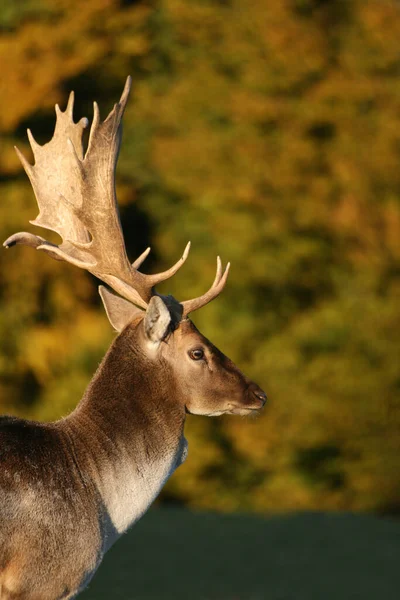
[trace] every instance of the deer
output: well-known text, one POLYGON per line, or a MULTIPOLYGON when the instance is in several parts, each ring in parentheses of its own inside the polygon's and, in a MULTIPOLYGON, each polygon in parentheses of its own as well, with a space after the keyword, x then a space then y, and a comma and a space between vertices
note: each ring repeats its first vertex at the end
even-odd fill
POLYGON ((29 129, 28 136, 34 159, 34 166, 15 148, 30 181, 38 203, 39 215, 31 224, 54 231, 61 237, 62 243, 58 245, 32 233, 20 232, 10 236, 3 244, 7 248, 20 244, 32 247, 59 261, 66 261, 89 272, 104 283, 98 288, 108 318, 117 334, 79 403, 70 414, 54 422, 35 422, 11 416, 0 417, 0 600, 68 600, 75 597, 88 585, 107 551, 121 535, 145 513, 169 477, 186 459, 188 447, 183 430, 187 414, 214 416, 225 414, 246 415, 260 411, 267 401, 266 393, 245 375, 195 327, 188 316, 214 299, 222 292, 228 278, 229 262, 224 270, 218 256, 215 279, 209 290, 200 297, 180 302, 172 296, 157 293, 156 286, 174 275, 187 259, 190 243, 186 247, 181 258, 167 271, 149 275, 138 270, 151 249, 147 249, 131 264, 127 256, 115 192, 115 174, 122 134, 122 119, 131 88, 131 80, 128 76, 122 95, 105 120, 101 121, 98 106, 95 102, 87 146, 84 150, 83 133, 90 123, 84 117, 75 124, 73 116, 74 94, 70 95, 65 112, 56 105, 56 122, 53 136, 48 143, 39 146, 29 129))

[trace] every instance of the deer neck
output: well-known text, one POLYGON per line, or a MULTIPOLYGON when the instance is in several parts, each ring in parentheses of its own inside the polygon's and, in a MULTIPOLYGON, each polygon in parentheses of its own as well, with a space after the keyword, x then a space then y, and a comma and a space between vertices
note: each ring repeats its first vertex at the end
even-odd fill
POLYGON ((89 476, 97 488, 104 511, 103 519, 107 547, 143 514, 158 494, 167 479, 186 457, 187 445, 183 432, 185 413, 183 406, 177 404, 173 381, 165 364, 156 363, 144 357, 135 341, 134 329, 127 329, 114 342, 104 359, 77 408, 67 421, 71 430, 79 467, 85 476, 89 476))

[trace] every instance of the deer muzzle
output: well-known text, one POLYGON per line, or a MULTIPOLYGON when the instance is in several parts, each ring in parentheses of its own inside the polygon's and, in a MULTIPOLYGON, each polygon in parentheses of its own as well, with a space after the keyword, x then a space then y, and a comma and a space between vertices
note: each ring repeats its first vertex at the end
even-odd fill
POLYGON ((236 414, 245 416, 253 412, 257 412, 263 408, 267 400, 267 396, 265 392, 255 383, 251 382, 247 388, 243 399, 239 405, 233 405, 228 413, 232 414, 236 414))
POLYGON ((256 384, 252 382, 249 386, 247 392, 247 399, 248 403, 246 408, 254 410, 258 410, 264 407, 267 400, 267 396, 265 392, 256 384))

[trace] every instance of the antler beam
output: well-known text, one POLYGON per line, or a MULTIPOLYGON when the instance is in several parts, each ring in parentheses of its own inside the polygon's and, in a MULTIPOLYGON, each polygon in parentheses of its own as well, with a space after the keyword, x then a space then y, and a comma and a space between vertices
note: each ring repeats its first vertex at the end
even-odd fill
POLYGON ((37 143, 29 129, 28 136, 36 163, 32 166, 16 147, 17 153, 32 184, 39 206, 39 216, 31 223, 57 232, 64 241, 59 245, 53 244, 38 236, 24 232, 16 234, 7 239, 4 245, 8 247, 17 244, 25 244, 45 252, 54 258, 64 260, 89 271, 107 284, 124 297, 143 308, 147 305, 153 293, 154 286, 175 274, 185 261, 188 255, 190 244, 186 246, 183 256, 167 271, 149 276, 136 270, 149 252, 143 254, 131 265, 127 256, 119 216, 115 192, 115 172, 122 132, 122 118, 131 88, 131 78, 128 77, 121 98, 105 120, 101 123, 98 105, 94 102, 94 112, 87 151, 83 154, 82 134, 89 122, 85 117, 75 124, 73 120, 74 93, 70 94, 67 107, 64 112, 56 105, 56 125, 53 137, 48 143, 42 146, 37 143))
MULTIPOLYGON (((62 244, 56 245, 40 236, 25 232, 15 233, 4 242, 5 247, 21 244, 28 245, 46 253, 57 260, 63 260, 87 270, 107 284, 124 298, 145 309, 155 291, 155 286, 175 274, 187 259, 190 247, 188 243, 181 258, 168 270, 150 276, 137 270, 149 253, 149 248, 131 264, 127 256, 119 215, 115 190, 115 173, 122 133, 122 119, 131 88, 131 78, 128 77, 120 100, 113 108, 105 120, 101 121, 98 105, 95 101, 87 151, 83 146, 83 131, 90 124, 85 117, 75 124, 73 117, 74 93, 71 92, 65 112, 56 105, 56 124, 52 139, 42 146, 36 142, 29 129, 28 136, 35 161, 32 166, 16 147, 17 153, 33 187, 39 207, 39 214, 32 224, 54 231, 62 237, 62 244)), ((222 274, 221 261, 218 257, 216 278, 210 290, 202 296, 182 303, 184 316, 209 302, 221 292, 226 282, 230 264, 222 274)))

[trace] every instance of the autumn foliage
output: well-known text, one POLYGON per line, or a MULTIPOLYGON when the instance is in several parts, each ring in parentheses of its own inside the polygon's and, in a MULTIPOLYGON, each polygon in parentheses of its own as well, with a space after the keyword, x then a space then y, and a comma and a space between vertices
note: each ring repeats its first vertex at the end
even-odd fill
MULTIPOLYGON (((126 75, 133 75, 134 92, 125 117, 124 138, 118 167, 118 196, 128 249, 132 259, 151 244, 153 259, 146 261, 147 272, 164 269, 178 258, 188 240, 192 241, 192 254, 182 271, 163 288, 181 300, 201 294, 213 280, 216 254, 233 263, 229 282, 222 296, 193 317, 203 331, 270 394, 270 406, 258 420, 192 417, 188 419, 189 458, 168 484, 163 498, 197 507, 224 510, 282 511, 298 509, 400 511, 400 53, 400 5, 394 0, 176 0, 118 1, 114 0, 3 0, 0 9, 0 129, 2 137, 0 172, 0 231, 2 240, 15 231, 35 229, 27 223, 38 215, 33 193, 13 149, 15 144, 29 156, 25 127, 29 126, 39 141, 46 142, 52 134, 55 102, 64 105, 70 88, 76 91, 76 118, 92 115, 91 100, 98 100, 103 116, 120 95, 126 75)), ((96 281, 84 272, 24 247, 0 253, 0 410, 45 420, 67 415, 79 399, 113 336, 98 297, 96 281)))

